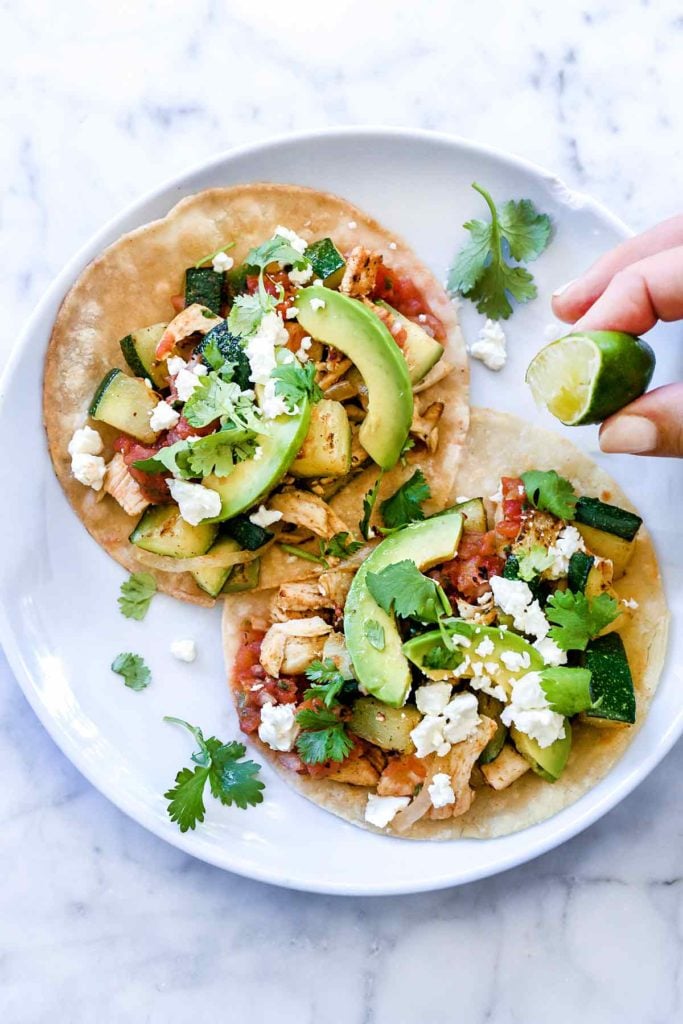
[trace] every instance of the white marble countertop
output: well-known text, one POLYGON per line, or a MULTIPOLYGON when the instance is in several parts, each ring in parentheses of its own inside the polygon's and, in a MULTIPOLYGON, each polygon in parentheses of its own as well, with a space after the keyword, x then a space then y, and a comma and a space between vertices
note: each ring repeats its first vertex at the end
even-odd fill
MULTIPOLYGON (((246 1022, 375 1024, 460 1021, 501 1024, 667 1024, 683 1017, 683 813, 671 782, 683 768, 680 744, 646 783, 590 831, 528 866, 460 890, 392 899, 327 898, 287 892, 239 879, 189 858, 145 832, 92 789, 53 745, 0 660, 0 759, 3 764, 0 909, 0 1019, 9 1023, 118 1021, 182 1023, 209 1015, 246 1022)), ((680 209, 683 126, 681 55, 683 20, 676 0, 568 0, 564 5, 491 0, 475 5, 429 0, 419 3, 342 0, 331 6, 301 0, 286 12, 282 4, 198 0, 194 3, 121 0, 115 5, 68 0, 56 7, 42 0, 7 0, 0 11, 4 143, 0 155, 3 190, 2 354, 6 356, 22 321, 66 258, 125 203, 184 167, 225 148, 295 129, 357 123, 378 123, 440 129, 502 147, 548 166, 575 187, 593 193, 637 229, 680 209)))

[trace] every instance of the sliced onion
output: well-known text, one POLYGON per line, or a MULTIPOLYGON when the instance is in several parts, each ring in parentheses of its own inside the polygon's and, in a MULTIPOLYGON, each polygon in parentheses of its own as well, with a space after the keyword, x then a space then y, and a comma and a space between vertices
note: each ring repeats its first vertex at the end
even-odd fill
POLYGON ((137 559, 144 566, 171 573, 193 572, 206 569, 229 568, 235 565, 248 563, 260 557, 274 542, 275 538, 254 551, 242 550, 235 551, 223 550, 210 551, 205 555, 188 558, 175 558, 168 556, 159 555, 140 549, 136 552, 137 559))

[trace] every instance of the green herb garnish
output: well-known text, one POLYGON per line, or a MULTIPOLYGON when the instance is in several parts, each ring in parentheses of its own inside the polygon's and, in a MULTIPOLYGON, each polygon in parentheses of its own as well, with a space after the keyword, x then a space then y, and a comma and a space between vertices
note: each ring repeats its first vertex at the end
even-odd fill
POLYGON ((292 414, 298 412, 298 403, 307 397, 311 403, 316 403, 322 399, 323 393, 315 379, 316 373, 316 368, 314 363, 309 362, 303 365, 297 362, 292 362, 277 366, 270 376, 275 380, 275 394, 284 398, 288 412, 292 414))
POLYGON ((440 585, 420 572, 412 560, 403 560, 387 566, 378 573, 368 572, 367 577, 368 589, 376 602, 388 613, 394 612, 402 618, 415 618, 426 623, 436 623, 444 614, 450 615, 452 611, 450 604, 440 585))
POLYGON ((577 497, 570 481, 563 477, 559 476, 555 470, 545 471, 532 470, 524 473, 521 476, 529 502, 538 509, 547 511, 562 519, 572 519, 574 515, 577 501, 577 497))
POLYGON ((400 528, 412 522, 424 520, 425 514, 422 509, 422 503, 431 497, 430 487, 421 470, 417 469, 411 478, 402 484, 396 492, 381 503, 380 510, 385 526, 389 528, 400 528))
POLYGON ((359 529, 362 536, 365 540, 370 539, 370 521, 375 504, 378 496, 379 490, 383 476, 383 472, 381 469, 372 488, 364 496, 362 505, 363 509, 363 515, 359 525, 359 529))
POLYGON ((589 640, 596 636, 620 615, 618 602, 605 592, 594 598, 587 598, 584 593, 567 591, 557 591, 549 597, 545 610, 545 614, 549 621, 555 624, 549 631, 549 635, 562 650, 585 650, 589 640))
POLYGON ((142 691, 151 683, 151 672, 141 656, 128 652, 119 654, 111 664, 112 671, 122 676, 127 687, 135 691, 142 691))
POLYGON ((149 572, 131 573, 128 579, 121 584, 118 604, 121 612, 125 617, 134 619, 139 621, 145 618, 151 602, 157 591, 157 586, 155 578, 149 572))

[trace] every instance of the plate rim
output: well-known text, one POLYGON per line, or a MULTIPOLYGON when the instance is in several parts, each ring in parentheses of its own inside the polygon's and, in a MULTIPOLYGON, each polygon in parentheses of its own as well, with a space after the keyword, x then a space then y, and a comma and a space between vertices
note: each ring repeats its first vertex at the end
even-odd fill
MULTIPOLYGON (((185 853, 236 875, 295 890, 329 895, 384 896, 433 891, 462 885, 507 871, 534 859, 578 835, 628 796, 659 764, 683 732, 683 709, 656 741, 652 749, 598 800, 594 797, 596 786, 555 816, 524 831, 531 835, 540 828, 545 834, 514 853, 503 854, 499 862, 459 871, 457 877, 444 873, 408 882, 363 885, 296 877, 235 858, 227 865, 224 854, 230 850, 204 844, 198 849, 188 848, 185 834, 170 832, 155 818, 149 818, 106 778, 97 778, 68 733, 38 699, 38 692, 4 608, 0 605, 0 641, 11 670, 28 703, 53 741, 85 779, 116 807, 143 828, 185 853), (571 821, 564 821, 567 810, 572 812, 571 821)), ((634 234, 627 224, 593 196, 568 186, 560 177, 535 162, 490 145, 477 143, 453 133, 382 125, 347 125, 283 133, 223 150, 172 175, 122 208, 84 241, 47 286, 11 349, 0 379, 0 418, 4 410, 8 385, 23 350, 50 306, 62 300, 84 266, 97 255, 113 230, 121 233, 121 223, 134 218, 150 203, 168 191, 179 190, 178 201, 189 193, 185 183, 197 174, 209 172, 240 158, 329 138, 386 137, 438 144, 485 156, 523 172, 556 191, 558 203, 589 209, 624 239, 634 234)), ((461 842, 498 844, 509 837, 461 842)))

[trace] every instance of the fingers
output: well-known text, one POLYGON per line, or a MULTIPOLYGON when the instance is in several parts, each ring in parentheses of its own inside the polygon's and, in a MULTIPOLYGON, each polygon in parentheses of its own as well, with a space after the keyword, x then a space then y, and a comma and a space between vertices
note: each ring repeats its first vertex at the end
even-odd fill
POLYGON ((573 323, 587 312, 604 291, 614 276, 627 267, 657 253, 683 245, 683 215, 670 219, 638 236, 628 240, 603 256, 583 275, 557 291, 551 300, 555 315, 566 322, 573 323))
POLYGON ((603 423, 600 430, 600 445, 603 451, 678 457, 683 457, 683 383, 676 383, 658 388, 642 396, 603 423))

